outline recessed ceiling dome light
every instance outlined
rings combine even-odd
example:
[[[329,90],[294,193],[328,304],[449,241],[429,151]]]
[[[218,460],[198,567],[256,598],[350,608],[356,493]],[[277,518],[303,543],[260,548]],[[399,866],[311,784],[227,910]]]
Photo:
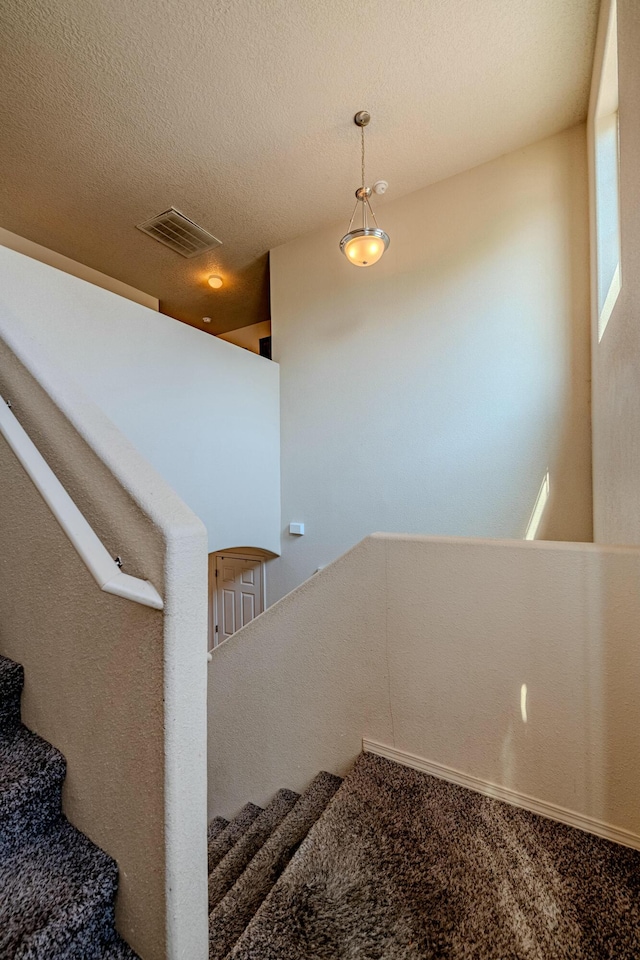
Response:
[[[208,279],[209,286],[215,289],[220,289],[223,285],[223,280],[220,276],[216,275],[211,275]]]
[[[365,186],[365,161],[364,128],[370,121],[370,114],[366,111],[360,111],[354,116],[354,121],[361,131],[362,186],[356,190],[356,203],[347,232],[340,242],[340,249],[350,263],[362,267],[372,265],[380,259],[388,247],[390,239],[387,233],[379,228],[370,203],[372,188]],[[359,203],[362,203],[362,226],[356,229],[352,229]],[[383,193],[386,189],[387,185],[385,181],[378,181],[374,186],[377,192]],[[368,224],[368,213],[370,213],[375,227]],[[383,183],[385,188],[380,189]]]

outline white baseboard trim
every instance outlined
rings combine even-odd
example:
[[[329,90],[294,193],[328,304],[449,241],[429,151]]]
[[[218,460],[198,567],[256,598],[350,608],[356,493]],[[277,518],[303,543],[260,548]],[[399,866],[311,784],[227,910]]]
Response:
[[[498,799],[531,812],[626,846],[640,850],[640,835],[613,826],[587,816],[466,774],[456,770],[383,744],[363,739],[363,752],[376,755],[447,781],[467,788],[484,795]]]

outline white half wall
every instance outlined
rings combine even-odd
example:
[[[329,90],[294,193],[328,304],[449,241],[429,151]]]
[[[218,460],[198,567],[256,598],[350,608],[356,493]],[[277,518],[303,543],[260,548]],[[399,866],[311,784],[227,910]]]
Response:
[[[279,378],[279,370],[276,364],[16,252],[0,247],[0,311],[6,323],[24,331],[49,358],[78,384],[199,517],[207,527],[210,551],[243,545],[280,553]]]
[[[377,534],[367,538],[214,650],[209,669],[209,816],[235,814],[246,801],[265,803],[280,786],[302,790],[320,769],[344,775],[368,739],[553,807],[577,813],[573,822],[594,820],[640,839],[640,807],[636,799],[640,761],[640,549],[565,543],[447,539]]]
[[[283,556],[269,564],[270,601],[278,598],[375,529],[455,536],[523,538],[548,471],[550,496],[535,536],[549,540],[591,540],[588,197],[585,128],[581,126],[403,198],[392,200],[394,186],[376,207],[378,219],[391,236],[389,251],[370,269],[353,268],[337,248],[348,221],[314,233],[271,251],[271,289],[274,356],[281,366],[282,514]],[[290,521],[305,522],[303,538],[287,534]]]

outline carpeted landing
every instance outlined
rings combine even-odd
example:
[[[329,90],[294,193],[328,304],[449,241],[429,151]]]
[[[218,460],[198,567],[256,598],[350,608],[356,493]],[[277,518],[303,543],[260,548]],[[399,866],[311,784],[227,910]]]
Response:
[[[234,848],[253,832],[266,812],[246,807],[233,822],[215,821],[210,826],[210,849],[214,865],[209,884],[216,891],[210,919],[210,959],[215,960],[424,960],[640,960],[640,853],[371,755],[362,755],[340,787],[338,779],[322,773],[302,798],[289,797],[290,812],[271,814],[272,832],[250,859],[255,844],[245,842],[244,853],[233,858]]]
[[[0,656],[0,960],[136,960],[136,955],[116,933],[114,923],[114,903],[117,887],[117,867],[114,861],[69,823],[61,813],[61,792],[66,770],[64,758],[55,748],[25,728],[20,721],[20,701],[23,684],[22,667]]]

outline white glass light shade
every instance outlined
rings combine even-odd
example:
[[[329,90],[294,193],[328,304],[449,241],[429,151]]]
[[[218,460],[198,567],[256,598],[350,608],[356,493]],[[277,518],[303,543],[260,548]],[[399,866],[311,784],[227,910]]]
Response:
[[[364,228],[354,230],[344,236],[340,243],[340,248],[348,260],[356,266],[368,266],[377,262],[383,255],[389,244],[389,236],[382,230],[378,228]]]

